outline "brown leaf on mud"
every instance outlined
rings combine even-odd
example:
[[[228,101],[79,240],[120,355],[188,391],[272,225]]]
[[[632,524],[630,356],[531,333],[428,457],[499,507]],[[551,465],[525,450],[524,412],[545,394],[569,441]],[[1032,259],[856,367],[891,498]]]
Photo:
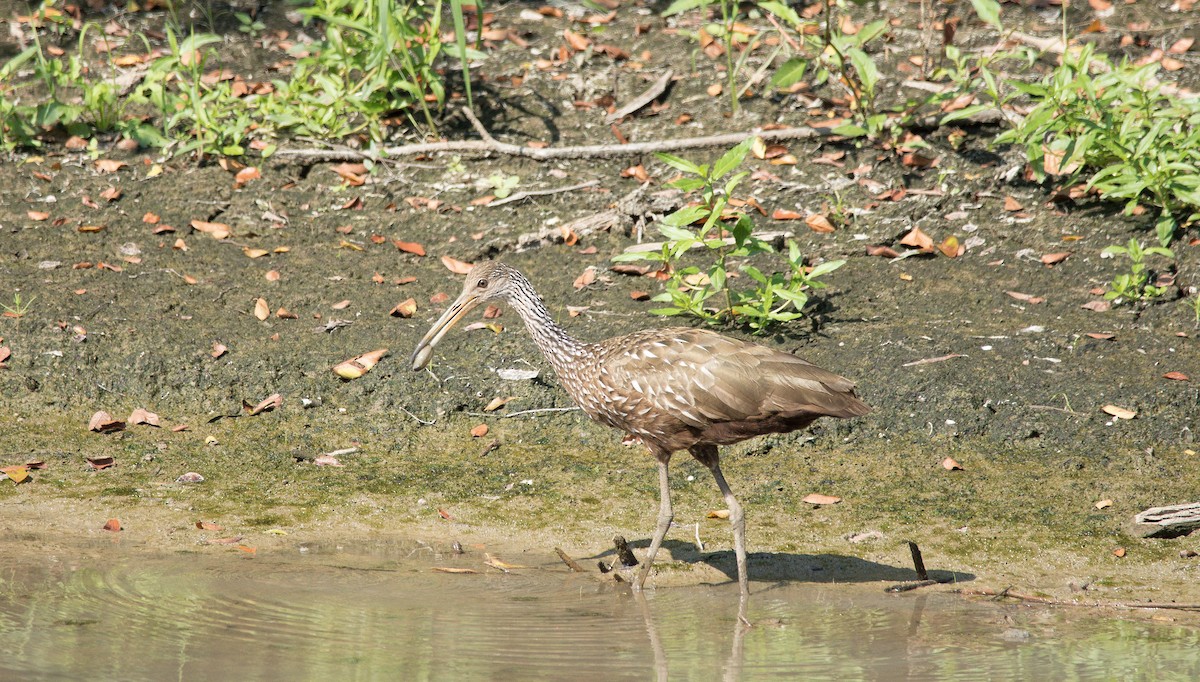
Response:
[[[1007,195],[1004,198],[1004,210],[1008,212],[1017,212],[1023,210],[1024,208],[1018,201],[1011,196]]]
[[[900,241],[901,245],[909,246],[917,248],[924,252],[929,253],[933,251],[933,240],[918,227],[914,227],[911,231],[906,234]]]
[[[347,308],[351,305],[351,301],[347,299],[336,302],[329,307],[334,310],[343,310]]]
[[[809,214],[804,220],[804,225],[809,226],[812,232],[823,234],[827,234],[834,231],[833,223],[829,221],[826,216],[819,214]]]
[[[1136,417],[1136,412],[1114,405],[1110,404],[1102,407],[1102,411],[1118,419],[1130,420]]]
[[[190,427],[186,424],[177,424],[171,428],[171,432],[181,432],[189,430]]]
[[[120,161],[105,159],[98,159],[93,163],[97,170],[103,174],[107,174],[117,172],[119,169],[128,165],[127,163]]]
[[[266,272],[264,276],[266,280],[272,282],[279,281],[281,277],[281,273],[276,270],[271,270]]]
[[[445,267],[455,274],[465,275],[470,271],[472,264],[445,255],[441,257],[441,261]]]
[[[588,266],[574,281],[573,285],[576,290],[580,290],[590,285],[595,282],[597,274],[596,268],[593,266]]]
[[[251,181],[261,178],[261,174],[257,167],[248,166],[238,171],[235,175],[235,188],[239,188],[242,187]]]
[[[731,514],[730,510],[726,509],[710,511],[706,514],[706,518],[715,519],[728,519]]]
[[[1115,339],[1116,335],[1112,333],[1086,333],[1085,335],[1093,339],[1102,340],[1110,340]]]
[[[889,246],[883,245],[866,245],[866,252],[868,256],[876,256],[888,258],[897,258],[900,254]]]
[[[372,369],[389,350],[384,348],[361,354],[335,365],[332,370],[336,375],[347,381],[359,378]]]
[[[1005,293],[1011,297],[1018,300],[1032,304],[1039,304],[1045,301],[1045,298],[1015,291],[1006,291]]]
[[[633,178],[643,183],[648,182],[650,178],[649,174],[642,164],[638,164],[636,165],[627,167],[620,172],[620,177],[625,178]]]
[[[365,181],[364,176],[368,173],[365,165],[361,163],[350,163],[340,163],[330,168],[349,185],[354,186],[361,186]]]
[[[248,411],[249,416],[255,416],[262,413],[272,411],[280,408],[282,404],[282,398],[280,394],[276,393],[264,399],[252,407],[243,400],[243,408]]]
[[[228,352],[228,347],[220,342],[214,342],[210,354],[215,360],[219,358]]]
[[[113,419],[106,411],[97,411],[90,419],[88,427],[90,431],[104,433],[119,431],[125,429],[125,422]]]
[[[106,201],[111,202],[118,200],[122,195],[122,191],[114,187],[108,187],[100,193],[101,198],[105,199]]]
[[[1113,500],[1109,499],[1106,499],[1095,502],[1093,506],[1097,510],[1102,510],[1109,507],[1113,505]]]
[[[1103,312],[1108,311],[1111,307],[1111,303],[1108,301],[1098,300],[1096,301],[1090,301],[1081,305],[1082,308],[1094,311],[1095,312]]]
[[[482,437],[487,435],[489,431],[489,427],[485,424],[479,424],[471,429],[470,432],[473,437],[478,438]]]
[[[1126,556],[1126,549],[1122,547],[1118,547],[1112,551],[1114,556],[1118,558],[1122,558]]]
[[[102,529],[106,531],[113,532],[117,532],[122,530],[122,526],[117,518],[109,518],[103,526]]]
[[[1176,371],[1171,371],[1164,374],[1163,378],[1176,381],[1191,381],[1188,375],[1182,372]]]
[[[770,216],[774,220],[799,220],[805,218],[804,214],[797,211],[786,209],[775,209]]]
[[[950,235],[942,243],[938,245],[938,250],[947,257],[951,258],[955,258],[965,253],[965,246],[960,243],[956,236]]]
[[[97,233],[102,231],[106,229],[106,225],[82,225],[77,228],[77,232],[84,233]]]
[[[407,318],[411,317],[417,310],[417,303],[414,298],[409,298],[397,304],[389,313],[390,316]]]
[[[271,314],[270,308],[266,300],[260,297],[261,298],[256,299],[254,307],[254,316],[261,321],[265,321]]]
[[[514,398],[514,396],[504,397],[505,398],[497,397],[492,399],[483,409],[486,412],[492,412],[504,406],[508,402]]]
[[[1071,252],[1059,252],[1055,253],[1044,254],[1040,259],[1043,264],[1050,266],[1060,263],[1067,259],[1071,254]]]
[[[902,155],[901,160],[902,164],[908,167],[924,169],[937,166],[938,162],[938,157],[929,157],[916,152],[912,152]]]
[[[657,266],[645,265],[640,265],[629,263],[616,263],[609,267],[610,271],[620,274],[639,276],[643,276],[647,275],[657,268]]]
[[[444,519],[449,520],[453,520],[453,517],[446,511],[444,509],[438,508],[437,511],[439,515]]]
[[[651,297],[649,292],[638,290],[633,290],[629,292],[629,294],[631,299],[635,301],[645,301],[650,299]]]
[[[590,306],[573,306],[567,305],[567,310],[570,317],[576,317],[590,309]]]
[[[840,503],[843,499],[839,497],[815,493],[811,493],[803,498],[802,502],[815,505],[830,505]]]
[[[245,247],[243,248],[243,252],[248,258],[255,259],[267,256],[270,252],[265,249]]]
[[[393,240],[392,243],[398,249],[403,252],[410,253],[422,257],[426,255],[426,251],[422,245],[418,243],[399,240]]]
[[[587,38],[566,28],[563,33],[563,37],[566,43],[574,50],[578,52],[586,50],[591,45],[591,41]]]
[[[148,411],[143,408],[135,408],[132,412],[127,420],[130,425],[147,425],[156,427],[160,427],[160,419],[158,415]]]
[[[99,456],[97,457],[85,457],[88,464],[93,470],[102,470],[114,466],[115,462],[114,458],[110,456]]]
[[[7,361],[11,356],[11,349],[6,346],[0,346],[0,365]]]
[[[1189,51],[1195,42],[1195,38],[1181,38],[1171,45],[1167,50],[1168,53],[1175,54],[1183,54]]]
[[[189,224],[193,229],[206,234],[217,240],[221,240],[229,237],[232,233],[231,229],[227,224],[196,220],[192,220]]]
[[[496,319],[502,315],[502,309],[494,305],[488,305],[485,309],[482,315],[483,319]]]
[[[962,465],[957,462],[957,461],[950,457],[947,457],[942,460],[941,465],[944,468],[949,471],[959,470],[963,470]]]
[[[436,572],[454,574],[479,574],[479,572],[473,569],[456,567],[434,567],[430,570]]]
[[[37,221],[43,221],[47,220],[50,216],[50,214],[46,212],[35,211],[29,210],[31,211],[27,211],[27,216],[30,220]]]
[[[449,301],[450,297],[447,293],[443,292],[437,292],[429,298],[431,304],[437,305]]]
[[[12,480],[14,484],[19,484],[30,479],[27,467],[22,465],[14,465],[10,466],[0,467],[0,479],[5,478]]]
[[[152,212],[146,212],[142,219],[143,223],[157,225],[160,221],[160,216]]]
[[[215,523],[199,520],[195,522],[195,528],[202,530],[218,532],[224,530],[224,527]]]

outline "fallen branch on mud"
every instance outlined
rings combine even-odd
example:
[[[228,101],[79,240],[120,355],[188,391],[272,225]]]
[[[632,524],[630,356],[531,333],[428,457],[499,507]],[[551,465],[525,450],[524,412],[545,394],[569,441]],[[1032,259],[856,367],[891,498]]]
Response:
[[[1063,600],[1018,592],[1010,588],[1002,590],[994,590],[989,588],[975,589],[966,588],[958,590],[958,593],[967,596],[980,596],[991,597],[997,600],[1007,598],[1029,603],[1060,606],[1074,606],[1098,608],[1159,609],[1170,610],[1200,611],[1200,604],[1149,602],[1116,602]]]
[[[348,161],[367,159],[383,162],[389,158],[442,152],[465,153],[495,153],[539,160],[599,158],[617,158],[657,152],[674,152],[690,149],[733,146],[752,136],[757,136],[767,142],[784,140],[811,139],[834,136],[830,130],[807,127],[764,130],[760,129],[706,136],[631,143],[537,148],[496,141],[470,110],[464,107],[463,112],[483,139],[479,141],[449,141],[404,145],[386,148],[377,153],[355,150],[285,149],[277,151],[272,157],[303,162]]]

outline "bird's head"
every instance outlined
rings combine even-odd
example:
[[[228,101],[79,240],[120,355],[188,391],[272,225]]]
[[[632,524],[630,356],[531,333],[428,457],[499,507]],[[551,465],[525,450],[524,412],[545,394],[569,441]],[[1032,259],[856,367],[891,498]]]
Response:
[[[519,273],[503,263],[496,261],[489,261],[476,264],[467,274],[462,292],[446,311],[433,325],[417,345],[411,359],[413,370],[423,369],[431,358],[433,349],[450,328],[481,303],[497,299],[507,299],[517,287],[516,282],[520,277]]]

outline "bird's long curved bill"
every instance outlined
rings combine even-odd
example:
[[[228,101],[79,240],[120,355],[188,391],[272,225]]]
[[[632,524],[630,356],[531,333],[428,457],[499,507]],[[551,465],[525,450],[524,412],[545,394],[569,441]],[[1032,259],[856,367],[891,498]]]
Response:
[[[447,332],[472,309],[479,303],[476,296],[465,293],[460,296],[432,326],[415,347],[411,360],[413,370],[420,370],[427,366],[432,356],[433,349]]]

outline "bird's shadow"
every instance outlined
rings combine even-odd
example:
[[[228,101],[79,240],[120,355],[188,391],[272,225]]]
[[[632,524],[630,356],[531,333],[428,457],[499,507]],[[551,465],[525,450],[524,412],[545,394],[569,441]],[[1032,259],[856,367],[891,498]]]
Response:
[[[782,552],[750,552],[747,556],[749,575],[755,581],[829,583],[904,582],[919,580],[916,571],[910,566],[894,566],[847,555],[829,553],[815,554],[802,554]],[[709,568],[714,569],[731,582],[737,582],[736,556],[732,550],[701,551],[696,544],[689,541],[666,539],[655,562],[659,569],[667,568],[672,560],[677,564],[684,564],[703,573]],[[927,571],[928,579],[940,582],[967,582],[975,580],[976,576],[967,572],[931,569]],[[649,546],[649,539],[629,541],[629,547],[644,550]],[[897,559],[909,557],[908,546],[896,544]],[[614,560],[616,551],[610,550],[593,558]]]

